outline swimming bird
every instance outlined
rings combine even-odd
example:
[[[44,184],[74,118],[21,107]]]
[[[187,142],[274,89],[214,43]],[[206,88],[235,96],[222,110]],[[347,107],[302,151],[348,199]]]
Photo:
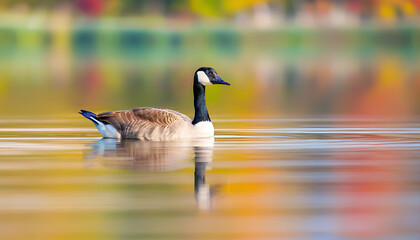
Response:
[[[148,107],[142,107],[129,110],[105,112],[98,114],[84,110],[78,112],[93,122],[102,136],[106,138],[121,138],[158,141],[169,140],[184,139],[214,136],[214,128],[206,106],[205,91],[205,87],[216,84],[231,85],[223,80],[222,80],[215,70],[209,67],[201,67],[195,71],[193,86],[195,115],[193,120],[181,113],[167,109]]]

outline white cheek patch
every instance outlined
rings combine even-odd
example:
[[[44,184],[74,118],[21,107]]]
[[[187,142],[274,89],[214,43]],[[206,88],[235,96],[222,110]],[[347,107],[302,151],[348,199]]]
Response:
[[[207,75],[202,71],[198,71],[197,74],[198,80],[201,84],[205,86],[212,85],[212,84],[209,79]]]

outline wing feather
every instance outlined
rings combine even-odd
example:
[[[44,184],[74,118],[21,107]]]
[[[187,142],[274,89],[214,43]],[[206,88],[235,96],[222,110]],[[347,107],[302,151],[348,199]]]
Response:
[[[184,115],[178,112],[170,110],[157,108],[144,107],[123,111],[116,111],[100,113],[97,116],[100,121],[110,124],[115,127],[122,137],[127,138],[142,138],[138,135],[147,134],[152,135],[170,129],[173,124],[181,120],[191,123],[191,119]]]

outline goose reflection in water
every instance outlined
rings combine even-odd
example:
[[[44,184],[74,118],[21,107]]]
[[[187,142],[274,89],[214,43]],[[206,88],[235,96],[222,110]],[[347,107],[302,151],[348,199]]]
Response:
[[[210,210],[217,186],[210,186],[206,184],[205,176],[207,165],[212,161],[214,142],[214,137],[183,141],[143,141],[128,139],[117,140],[117,139],[102,138],[92,145],[92,149],[85,155],[86,165],[89,167],[93,166],[99,157],[103,157],[101,164],[105,167],[109,168],[156,172],[183,169],[188,167],[193,153],[194,155],[194,193],[199,209],[204,210]]]

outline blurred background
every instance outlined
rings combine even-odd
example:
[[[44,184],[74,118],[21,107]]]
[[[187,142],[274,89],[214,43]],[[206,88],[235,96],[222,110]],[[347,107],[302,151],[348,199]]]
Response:
[[[217,0],[76,0],[2,0],[0,4],[0,104],[2,118],[25,117],[78,117],[76,113],[81,108],[97,112],[145,106],[172,108],[192,116],[192,83],[194,71],[201,66],[213,66],[224,79],[232,84],[231,88],[215,87],[208,91],[208,105],[213,118],[249,118],[335,116],[371,118],[385,117],[402,118],[420,115],[420,0],[231,0],[227,1]]]
[[[0,0],[0,239],[89,239],[214,239],[409,240],[420,239],[420,44],[420,0],[124,0]],[[216,129],[214,143],[117,141],[102,139],[92,123],[76,113],[81,109],[99,112],[149,106],[173,109],[192,117],[194,113],[192,86],[194,71],[201,66],[212,66],[230,86],[212,86],[207,89],[208,108]]]

